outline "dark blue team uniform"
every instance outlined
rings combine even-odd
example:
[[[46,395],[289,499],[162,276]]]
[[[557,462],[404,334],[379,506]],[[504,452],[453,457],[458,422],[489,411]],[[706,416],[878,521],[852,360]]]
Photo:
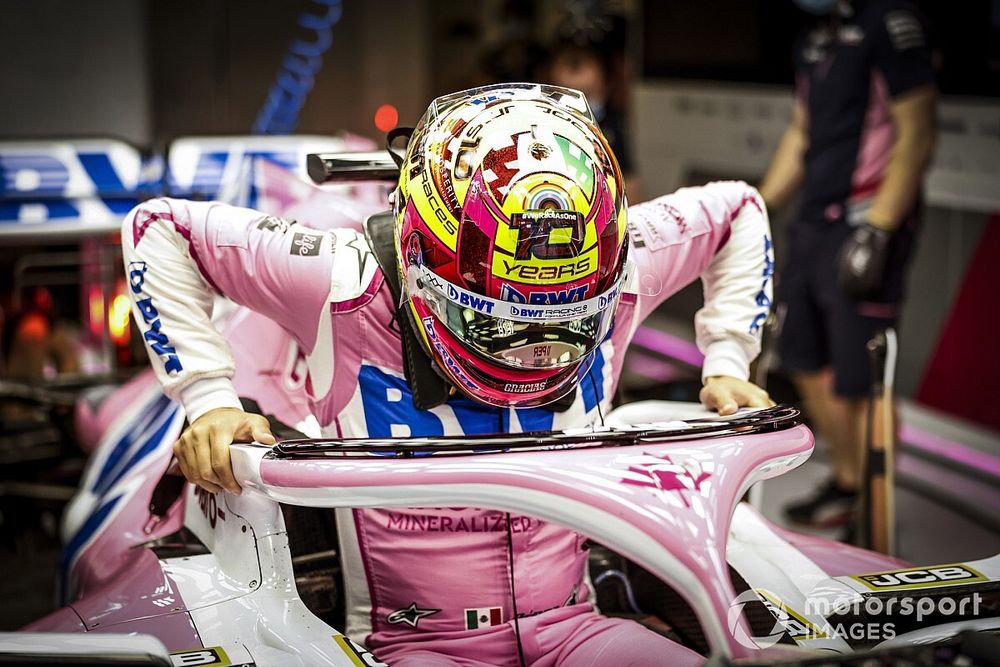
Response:
[[[856,225],[866,221],[869,206],[882,181],[894,139],[890,108],[893,99],[934,81],[925,25],[911,4],[901,0],[855,0],[851,16],[836,15],[803,36],[796,49],[796,94],[808,111],[809,125],[799,209],[789,231],[785,264],[780,274],[779,303],[785,304],[786,312],[780,344],[783,367],[792,372],[817,370],[832,364],[837,394],[854,397],[867,392],[870,381],[865,343],[877,329],[894,324],[904,289],[905,270],[916,232],[919,206],[917,201],[893,238],[885,279],[876,299],[861,304],[845,295],[837,283],[836,259],[841,246]]]

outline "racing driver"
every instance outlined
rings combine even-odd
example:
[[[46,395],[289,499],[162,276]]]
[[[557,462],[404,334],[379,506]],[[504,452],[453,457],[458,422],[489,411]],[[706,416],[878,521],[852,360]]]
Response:
[[[750,362],[758,352],[760,330],[771,303],[772,250],[766,212],[757,191],[741,182],[724,182],[689,188],[628,209],[618,165],[580,92],[536,84],[501,84],[436,98],[410,135],[389,214],[370,218],[364,233],[343,228],[320,232],[252,210],[215,203],[157,199],[139,205],[123,221],[124,258],[138,321],[165,392],[184,406],[191,425],[173,448],[186,479],[212,492],[241,493],[230,464],[229,445],[235,441],[275,442],[264,417],[244,412],[231,382],[235,366],[226,342],[210,323],[213,291],[254,309],[282,324],[306,352],[309,394],[316,418],[331,437],[427,436],[562,429],[600,423],[615,391],[627,346],[637,327],[663,300],[700,276],[706,300],[695,319],[697,342],[704,355],[702,403],[723,415],[772,404],[766,392],[747,381]],[[585,582],[587,555],[582,535],[538,520],[477,508],[417,508],[406,510],[337,510],[348,618],[346,632],[392,665],[700,665],[701,656],[627,619],[603,617],[593,608]]]

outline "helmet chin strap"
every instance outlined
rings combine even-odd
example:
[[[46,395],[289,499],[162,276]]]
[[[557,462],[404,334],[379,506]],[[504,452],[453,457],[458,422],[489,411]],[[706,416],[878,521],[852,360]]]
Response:
[[[542,407],[558,413],[566,412],[575,401],[577,392],[577,387],[575,384],[572,389],[563,396],[555,401]]]
[[[391,211],[370,216],[365,222],[364,229],[367,240],[388,284],[396,307],[395,318],[400,330],[404,363],[404,373],[412,393],[414,406],[420,409],[430,409],[443,404],[451,394],[453,387],[441,374],[431,358],[423,348],[413,326],[412,315],[407,304],[402,302],[402,292],[393,237],[394,219]]]
[[[386,136],[386,149],[392,159],[398,168],[403,169],[404,156],[392,147],[398,138],[406,137],[406,143],[403,147],[405,153],[405,148],[414,132],[414,128],[410,127],[397,127],[388,132]]]

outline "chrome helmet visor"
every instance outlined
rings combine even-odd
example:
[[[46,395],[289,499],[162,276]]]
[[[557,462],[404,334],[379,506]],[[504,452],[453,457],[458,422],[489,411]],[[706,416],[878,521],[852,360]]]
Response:
[[[583,301],[559,304],[517,303],[493,299],[473,293],[447,281],[423,267],[412,266],[408,276],[409,294],[420,298],[456,340],[468,349],[488,360],[513,368],[538,370],[565,367],[577,363],[600,345],[609,333],[627,276],[626,271],[613,286],[600,295]]]

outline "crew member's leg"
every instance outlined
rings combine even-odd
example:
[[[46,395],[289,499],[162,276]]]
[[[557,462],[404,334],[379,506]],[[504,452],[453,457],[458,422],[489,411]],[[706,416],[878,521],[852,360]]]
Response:
[[[779,344],[782,369],[791,377],[797,388],[814,434],[825,443],[835,474],[807,497],[786,507],[785,512],[789,519],[797,523],[822,527],[843,525],[850,519],[854,504],[857,481],[849,449],[854,445],[849,414],[853,406],[832,401],[834,377],[830,353],[830,335],[836,335],[827,325],[829,314],[816,283],[824,278],[815,271],[816,265],[824,259],[825,230],[809,225],[798,225],[790,229],[786,257],[778,276],[778,299],[785,314]]]
[[[827,400],[828,406],[846,406],[842,413],[844,421],[843,440],[837,445],[843,448],[843,473],[838,469],[838,480],[842,479],[854,489],[860,490],[865,483],[864,474],[868,440],[869,403],[872,386],[872,370],[868,343],[878,332],[897,325],[900,294],[894,287],[902,277],[902,266],[890,264],[883,298],[877,301],[859,302],[850,299],[838,291],[834,296],[835,302],[831,310],[831,328],[839,333],[831,339],[831,355],[834,373],[830,396]],[[881,405],[875,404],[875,415],[880,414]],[[889,448],[895,448],[896,437],[892,438]]]
[[[810,284],[818,310],[823,313],[824,338],[827,342],[831,373],[798,376],[797,384],[820,431],[828,442],[835,473],[835,483],[821,490],[813,504],[801,504],[788,510],[789,517],[807,524],[831,526],[853,520],[856,494],[863,482],[868,404],[871,382],[871,369],[867,344],[877,331],[896,326],[907,264],[915,231],[911,221],[894,236],[880,294],[870,302],[859,302],[845,295],[836,280],[836,258],[843,241],[852,231],[847,225],[834,225],[825,230],[826,240],[818,245]]]
[[[859,466],[861,452],[859,437],[858,425],[864,423],[866,405],[864,400],[839,396],[835,391],[835,374],[832,366],[816,372],[796,374],[793,379],[812,421],[813,426],[827,442],[837,488],[854,493],[860,487]]]

